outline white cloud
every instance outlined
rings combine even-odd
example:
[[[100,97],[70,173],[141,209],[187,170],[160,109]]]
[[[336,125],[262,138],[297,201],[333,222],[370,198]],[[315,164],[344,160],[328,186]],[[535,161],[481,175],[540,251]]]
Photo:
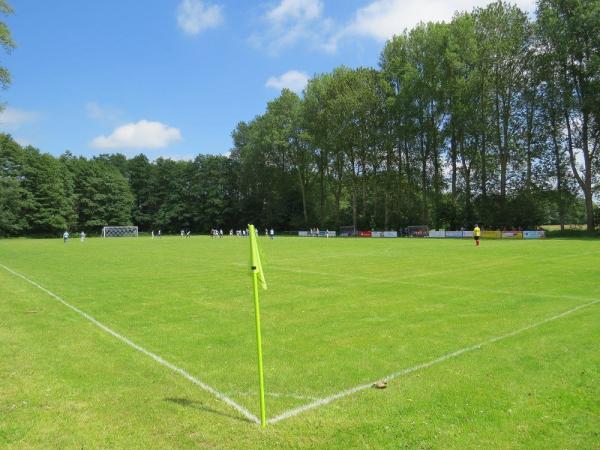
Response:
[[[180,28],[187,34],[196,35],[204,30],[217,27],[223,23],[222,7],[219,5],[211,5],[207,4],[202,0],[182,0],[177,9],[177,21]]]
[[[21,126],[28,123],[35,122],[39,118],[39,114],[37,112],[27,111],[15,108],[10,107],[6,107],[4,110],[0,111],[0,128],[9,130],[13,130],[17,129]]]
[[[266,81],[266,86],[269,87],[280,90],[286,88],[298,93],[301,93],[306,86],[309,78],[307,74],[305,73],[294,70],[291,70],[278,77],[271,77]]]
[[[320,18],[323,8],[323,6],[320,0],[282,0],[278,6],[272,9],[267,13],[266,18],[271,22],[277,24],[283,24],[291,20],[312,20]]]
[[[396,35],[400,34],[406,29],[410,29],[422,22],[429,22],[450,21],[456,11],[470,11],[476,7],[484,7],[491,3],[491,0],[455,0],[451,1],[439,0],[375,0],[356,11],[352,20],[345,26],[332,36],[326,48],[332,51],[336,49],[339,39],[350,36],[359,36],[368,37],[383,42]],[[535,8],[535,0],[518,0],[514,3],[526,12],[533,12]]]
[[[277,5],[269,10],[263,17],[265,26],[262,32],[252,35],[250,41],[258,47],[266,49],[270,54],[277,54],[283,49],[292,46],[298,42],[303,41],[314,47],[321,47],[323,42],[327,40],[327,36],[332,30],[333,22],[329,19],[323,17],[323,2],[319,0],[281,0]]]
[[[485,7],[494,0],[375,0],[356,10],[351,19],[346,23],[336,23],[332,18],[324,16],[324,9],[322,0],[281,0],[264,15],[265,27],[263,31],[253,35],[250,39],[257,47],[267,49],[272,55],[301,41],[310,47],[330,52],[335,52],[340,42],[348,39],[365,38],[383,42],[395,35],[401,34],[405,29],[411,29],[420,22],[439,21],[450,21],[456,11],[470,11],[476,7]],[[535,10],[536,0],[512,0],[524,11],[531,13]]]
[[[173,142],[181,140],[182,138],[180,130],[176,128],[170,127],[160,122],[141,120],[135,123],[129,123],[118,127],[108,136],[101,135],[93,139],[91,143],[92,147],[103,149],[153,149],[166,147]]]
[[[123,111],[114,108],[101,106],[95,102],[89,102],[85,104],[85,109],[88,116],[89,117],[95,120],[103,122],[118,122],[123,115]]]

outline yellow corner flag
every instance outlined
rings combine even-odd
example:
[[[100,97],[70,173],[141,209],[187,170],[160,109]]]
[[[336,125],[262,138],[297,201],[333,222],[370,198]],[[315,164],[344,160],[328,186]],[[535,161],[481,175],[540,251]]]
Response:
[[[249,233],[251,249],[251,271],[257,274],[258,281],[259,281],[263,289],[267,290],[267,285],[262,266],[260,257],[260,253],[258,248],[257,237],[257,233],[255,228],[253,225],[249,225]]]
[[[260,317],[260,305],[258,291],[258,282],[264,289],[268,289],[262,268],[257,240],[257,233],[253,225],[249,225],[250,251],[250,267],[252,275],[253,285],[253,294],[255,310],[256,331],[258,364],[260,405],[261,421],[261,425],[264,429],[266,425],[266,410],[265,399],[264,376],[263,368],[262,347]]]

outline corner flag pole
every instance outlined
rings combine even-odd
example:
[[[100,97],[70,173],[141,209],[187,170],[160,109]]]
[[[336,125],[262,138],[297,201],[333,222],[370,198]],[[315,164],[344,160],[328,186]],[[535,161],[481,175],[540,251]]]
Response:
[[[249,224],[249,233],[251,252],[251,268],[253,284],[253,293],[255,312],[257,346],[258,364],[259,384],[261,428],[266,428],[266,413],[265,398],[262,345],[260,318],[260,305],[258,291],[258,287],[259,281],[265,290],[267,287],[263,272],[256,238],[257,234],[254,226]]]

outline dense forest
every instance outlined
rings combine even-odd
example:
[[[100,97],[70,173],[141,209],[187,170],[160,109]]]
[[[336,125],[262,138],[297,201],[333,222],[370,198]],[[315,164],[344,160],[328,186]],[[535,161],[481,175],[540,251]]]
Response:
[[[0,135],[0,235],[51,234],[67,229],[96,232],[104,225],[137,224],[142,230],[159,229],[176,232],[183,228],[199,232],[215,227],[238,228],[248,223],[286,230],[353,226],[357,229],[398,229],[409,225],[426,224],[436,228],[470,227],[475,221],[488,228],[531,227],[546,223],[585,223],[590,231],[600,222],[597,200],[600,190],[600,0],[540,0],[534,19],[513,5],[501,2],[456,15],[450,23],[427,23],[393,37],[383,48],[378,69],[338,67],[330,73],[313,76],[301,97],[287,89],[266,105],[266,111],[249,122],[240,122],[232,133],[233,147],[228,156],[200,155],[193,161],[150,160],[142,154],[129,159],[119,153],[86,159],[67,152],[56,158],[29,146],[23,148],[8,135]]]

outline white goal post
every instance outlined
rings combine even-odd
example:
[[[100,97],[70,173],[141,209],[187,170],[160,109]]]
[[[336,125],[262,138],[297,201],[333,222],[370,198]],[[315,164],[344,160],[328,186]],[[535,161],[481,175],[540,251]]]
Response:
[[[138,237],[138,226],[105,226],[102,230],[102,237]]]

